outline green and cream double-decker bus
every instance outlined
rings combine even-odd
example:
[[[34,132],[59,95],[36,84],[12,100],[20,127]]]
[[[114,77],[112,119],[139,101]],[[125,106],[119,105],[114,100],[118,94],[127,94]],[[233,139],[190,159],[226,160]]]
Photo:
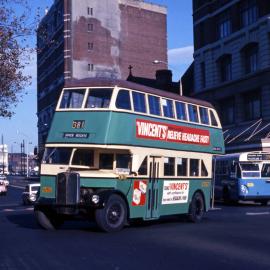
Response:
[[[119,230],[132,219],[154,220],[167,215],[186,214],[192,222],[199,222],[210,206],[212,179],[212,156],[224,153],[224,146],[222,130],[218,116],[214,108],[207,102],[189,98],[125,81],[88,79],[90,80],[71,82],[61,93],[48,136],[41,168],[41,182],[40,195],[35,210],[39,224],[46,229],[53,229],[59,226],[65,219],[80,215],[87,218],[94,218],[97,224],[102,230],[110,232]]]

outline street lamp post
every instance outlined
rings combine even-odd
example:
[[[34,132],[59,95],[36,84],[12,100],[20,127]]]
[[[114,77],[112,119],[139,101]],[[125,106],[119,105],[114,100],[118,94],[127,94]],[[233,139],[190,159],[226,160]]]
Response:
[[[17,134],[20,134],[26,138],[26,153],[27,163],[26,174],[28,179],[29,177],[29,154],[28,147],[30,143],[31,145],[31,142],[29,142],[29,138],[30,140],[29,136],[28,136],[25,134],[21,132],[17,131]]]

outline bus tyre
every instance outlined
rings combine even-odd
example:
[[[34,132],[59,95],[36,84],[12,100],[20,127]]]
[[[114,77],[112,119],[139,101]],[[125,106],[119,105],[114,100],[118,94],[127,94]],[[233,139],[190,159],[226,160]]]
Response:
[[[202,219],[205,211],[204,203],[204,199],[201,193],[200,192],[196,192],[193,196],[192,200],[189,207],[188,220],[191,222],[196,223],[201,222]]]
[[[44,229],[49,230],[55,230],[61,226],[63,222],[57,215],[50,214],[49,212],[45,212],[40,210],[35,210],[35,214],[39,225]]]
[[[106,232],[114,232],[119,231],[123,228],[126,223],[127,217],[127,207],[125,202],[119,195],[115,194],[114,194],[109,197],[109,198],[104,208],[95,210],[95,219],[97,224],[100,229]]]

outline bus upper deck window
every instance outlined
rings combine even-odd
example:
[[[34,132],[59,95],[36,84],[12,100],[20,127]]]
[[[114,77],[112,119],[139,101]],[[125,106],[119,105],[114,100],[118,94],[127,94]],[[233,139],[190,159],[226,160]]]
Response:
[[[150,114],[157,115],[161,115],[160,108],[160,98],[156,96],[149,95],[148,97],[149,107]]]
[[[139,112],[146,113],[146,109],[145,94],[137,92],[132,91],[134,92],[132,92],[133,99],[134,111]]]
[[[90,89],[89,94],[87,99],[86,108],[107,108],[109,107],[113,89],[102,88],[99,89]]]
[[[212,126],[216,126],[217,128],[218,124],[218,123],[212,110],[210,110],[210,114],[211,122]]]
[[[81,108],[82,106],[83,101],[85,93],[85,89],[71,89],[67,90],[64,90],[60,106],[61,109],[72,108]]]
[[[163,114],[165,117],[174,118],[174,115],[173,104],[172,100],[163,99],[161,100],[162,102]]]
[[[208,110],[207,108],[199,107],[201,122],[203,124],[209,125],[209,121]]]
[[[127,90],[120,90],[118,93],[116,101],[116,107],[119,109],[131,110],[131,105],[129,91]]]
[[[94,165],[94,152],[93,150],[85,149],[77,149],[74,154],[72,162],[72,165],[86,166],[93,167]]]
[[[176,105],[176,109],[177,119],[182,120],[187,120],[186,105],[185,103],[180,102],[176,102],[175,105]]]
[[[264,163],[262,167],[261,176],[262,177],[270,177],[270,164],[268,163]]]
[[[197,106],[195,105],[188,104],[189,120],[192,122],[197,122],[199,121],[198,116]]]

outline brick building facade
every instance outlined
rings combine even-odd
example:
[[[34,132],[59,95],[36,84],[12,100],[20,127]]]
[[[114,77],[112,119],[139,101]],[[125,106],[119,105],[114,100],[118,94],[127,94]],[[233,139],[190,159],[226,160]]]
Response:
[[[194,38],[194,63],[192,68],[194,75],[194,91],[187,93],[192,96],[210,101],[218,109],[223,126],[225,143],[227,152],[239,152],[243,151],[269,149],[270,143],[270,101],[270,22],[269,18],[270,10],[270,1],[260,0],[222,0],[209,1],[193,0]]]
[[[129,71],[128,67],[132,65],[134,73],[138,76],[154,78],[156,70],[152,62],[155,58],[167,63],[167,32],[166,28],[167,12],[165,7],[145,2],[141,0],[55,0],[53,5],[40,23],[38,30],[38,55],[37,59],[38,71],[38,106],[37,110],[38,120],[39,146],[43,145],[45,141],[60,90],[69,80],[93,77],[102,77],[124,79],[128,77]],[[166,63],[160,68],[167,68]]]

